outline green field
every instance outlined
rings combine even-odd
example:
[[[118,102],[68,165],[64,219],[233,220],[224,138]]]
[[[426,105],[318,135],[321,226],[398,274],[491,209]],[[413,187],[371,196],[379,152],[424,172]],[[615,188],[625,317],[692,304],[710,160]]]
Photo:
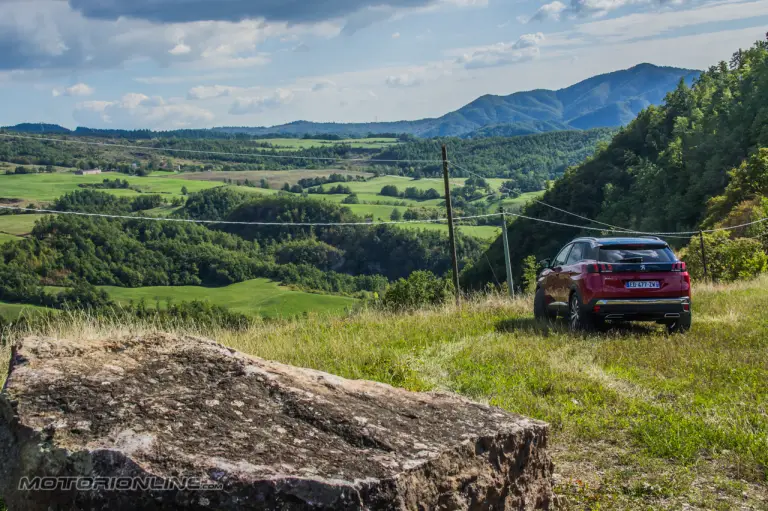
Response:
[[[40,202],[50,202],[65,194],[79,189],[78,184],[94,184],[101,183],[105,179],[116,179],[126,180],[133,186],[137,186],[144,192],[180,196],[182,187],[186,187],[190,193],[214,187],[221,186],[221,183],[205,181],[182,181],[175,177],[161,176],[136,177],[118,173],[106,172],[99,175],[78,176],[72,173],[11,175],[0,175],[0,197]],[[130,196],[138,195],[134,190],[103,190],[117,195]]]
[[[126,304],[132,301],[137,302],[143,299],[151,306],[157,301],[164,302],[170,301],[177,302],[198,300],[210,302],[250,316],[279,317],[290,317],[307,313],[340,313],[355,303],[355,299],[339,296],[316,294],[292,290],[265,279],[256,279],[220,288],[209,288],[196,286],[125,288],[102,286],[112,299],[121,304]]]
[[[507,199],[500,201],[507,211],[512,212],[518,212],[525,206],[528,201],[535,199],[540,199],[544,195],[545,191],[541,191],[537,192],[533,192],[525,193],[518,197],[513,199]]]
[[[0,245],[12,241],[17,241],[21,239],[20,237],[3,233],[0,233]]]
[[[105,173],[93,176],[77,176],[70,173],[12,175],[0,175],[0,195],[9,198],[21,199],[35,203],[51,202],[62,195],[80,189],[78,185],[82,183],[96,184],[106,179],[125,179],[145,192],[163,194],[169,197],[181,195],[181,188],[186,187],[189,193],[226,185],[219,181],[219,173],[191,174],[180,174],[168,172],[156,172],[147,177],[128,176],[116,173]],[[357,194],[361,204],[347,206],[356,214],[362,217],[373,215],[375,221],[389,221],[394,208],[404,213],[408,207],[437,209],[440,217],[444,217],[443,199],[420,201],[380,196],[379,192],[384,185],[395,185],[402,191],[411,186],[421,190],[435,189],[443,196],[443,181],[439,179],[414,179],[391,176],[383,176],[363,182],[355,181],[343,184]],[[0,234],[19,236],[28,234],[40,215],[0,216]],[[293,182],[304,177],[326,176],[329,171],[297,171],[276,172],[247,172],[253,180],[261,173],[278,182],[283,174]],[[462,233],[484,239],[492,239],[499,235],[498,228],[485,226],[462,226]],[[537,192],[502,201],[509,211],[518,211],[530,198],[538,196],[543,192]],[[419,223],[403,225],[407,228],[422,228],[447,232],[447,225]],[[250,193],[272,195],[277,194],[279,190],[240,186],[236,189]],[[311,194],[310,198],[341,203],[348,195]],[[147,216],[166,217],[175,210],[169,206],[145,212]],[[119,196],[132,197],[138,195],[135,190],[117,189],[103,191]],[[463,185],[464,179],[454,179],[451,184],[458,186]],[[501,186],[502,179],[489,180],[493,186]],[[495,211],[499,204],[488,204],[488,211]],[[14,238],[2,236],[0,242],[4,242]],[[239,173],[228,172],[236,178]],[[404,202],[407,206],[396,205]]]
[[[0,215],[0,233],[18,236],[23,236],[31,233],[35,223],[45,215],[35,214],[18,214],[16,215]]]
[[[0,317],[8,321],[14,321],[22,315],[29,315],[41,311],[50,310],[43,307],[29,305],[5,303],[6,302],[0,302]]]

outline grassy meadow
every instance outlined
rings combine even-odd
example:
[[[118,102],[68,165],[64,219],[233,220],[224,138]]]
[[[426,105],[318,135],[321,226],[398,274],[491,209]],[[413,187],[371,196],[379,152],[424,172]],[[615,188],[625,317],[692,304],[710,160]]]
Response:
[[[37,202],[51,202],[63,195],[79,189],[79,184],[97,184],[108,178],[126,180],[133,186],[139,187],[142,192],[180,196],[182,187],[186,186],[189,192],[193,192],[221,185],[220,183],[203,181],[182,181],[167,173],[161,175],[144,177],[128,176],[124,174],[113,172],[107,172],[97,175],[78,176],[70,172],[61,172],[46,174],[0,175],[0,196],[4,198],[18,199]],[[131,190],[103,190],[118,195],[135,196],[138,192]]]
[[[162,308],[169,301],[176,302],[197,300],[210,302],[253,317],[260,316],[273,318],[278,317],[291,317],[311,313],[330,313],[337,314],[354,305],[355,300],[347,297],[310,293],[293,290],[266,279],[256,279],[219,288],[210,288],[195,286],[179,286],[134,288],[102,287],[116,303],[123,304],[145,300],[150,307],[159,301]]]
[[[0,233],[16,236],[22,236],[30,234],[36,222],[45,215],[39,214],[17,214],[15,215],[0,215]]]
[[[561,322],[542,324],[533,321],[531,298],[487,297],[465,304],[460,310],[451,305],[402,315],[369,310],[346,316],[312,315],[306,319],[259,324],[246,331],[179,332],[205,335],[246,353],[356,379],[370,379],[417,391],[439,390],[452,392],[551,423],[551,449],[556,471],[556,489],[562,509],[593,510],[768,509],[768,319],[763,312],[768,306],[768,276],[755,281],[723,286],[699,285],[694,290],[694,328],[689,334],[669,336],[657,325],[634,325],[595,335],[571,334]],[[153,327],[74,320],[49,325],[33,333],[67,338],[136,335]]]

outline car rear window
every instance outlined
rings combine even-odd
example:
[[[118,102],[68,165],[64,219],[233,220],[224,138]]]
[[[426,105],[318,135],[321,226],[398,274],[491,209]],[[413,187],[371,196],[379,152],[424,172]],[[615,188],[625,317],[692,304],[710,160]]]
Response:
[[[658,263],[675,262],[676,258],[673,252],[667,247],[641,246],[635,245],[615,245],[611,246],[602,246],[599,250],[599,261],[609,263]]]

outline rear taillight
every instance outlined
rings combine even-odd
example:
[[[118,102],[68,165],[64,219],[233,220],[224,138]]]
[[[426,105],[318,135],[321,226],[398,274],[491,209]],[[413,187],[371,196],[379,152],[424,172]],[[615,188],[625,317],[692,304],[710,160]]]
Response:
[[[587,273],[608,273],[613,272],[613,267],[611,264],[599,263],[591,263],[587,265]]]
[[[687,267],[685,262],[674,262],[672,266],[672,271],[682,272],[686,272]]]

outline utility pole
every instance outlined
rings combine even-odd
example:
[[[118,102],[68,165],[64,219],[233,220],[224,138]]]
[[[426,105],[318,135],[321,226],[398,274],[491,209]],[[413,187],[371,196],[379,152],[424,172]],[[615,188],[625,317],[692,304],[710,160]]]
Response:
[[[452,205],[450,190],[449,173],[449,165],[447,153],[447,148],[444,143],[442,146],[443,170],[445,187],[446,203],[449,231],[449,238],[453,270],[453,281],[455,289],[457,306],[461,304],[461,292],[459,282],[459,276],[454,225]]]
[[[702,231],[699,232],[700,237],[700,241],[701,247],[704,274],[705,279],[708,278],[708,267],[707,262],[705,245]]]
[[[501,208],[502,218],[502,233],[504,248],[504,252],[506,271],[506,276],[507,284],[509,289],[510,297],[514,299],[515,297],[514,284],[512,272],[511,258],[509,246],[507,229],[506,214],[503,207]]]

